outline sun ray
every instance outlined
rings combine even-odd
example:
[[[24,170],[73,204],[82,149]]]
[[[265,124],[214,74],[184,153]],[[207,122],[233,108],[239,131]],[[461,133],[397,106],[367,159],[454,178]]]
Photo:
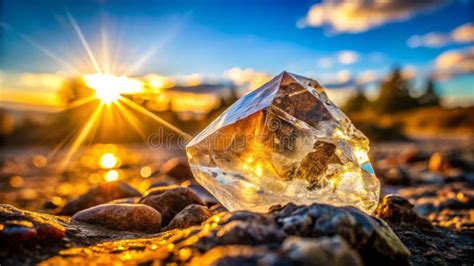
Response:
[[[65,170],[71,159],[85,140],[89,135],[89,134],[95,125],[96,127],[96,122],[101,113],[102,110],[104,105],[99,105],[94,111],[90,117],[85,124],[85,125],[80,131],[77,137],[76,137],[66,153],[63,160],[60,162],[59,167],[60,172],[63,172]]]
[[[141,106],[129,99],[125,97],[121,96],[118,100],[122,102],[133,109],[163,125],[168,128],[184,137],[187,140],[191,140],[192,136],[173,125],[160,117]]]
[[[154,42],[154,44],[152,48],[147,51],[133,63],[123,71],[122,75],[128,76],[133,74],[142,68],[145,63],[160,49],[169,41],[176,35],[181,25],[178,25],[168,30],[170,31],[166,33],[161,35],[162,37],[158,42]]]
[[[119,102],[116,106],[121,114],[134,129],[143,141],[145,141],[147,138],[145,133],[137,118],[127,109]]]
[[[127,31],[126,28],[122,28],[118,30],[118,31],[114,36],[115,43],[111,49],[111,63],[112,61],[111,68],[111,73],[119,73],[121,65],[120,65],[116,62],[124,62],[123,58],[122,47],[122,41],[126,35]]]
[[[64,147],[73,137],[74,135],[77,131],[71,131],[59,144],[55,146],[51,152],[46,156],[48,161],[52,161],[52,158],[55,158],[56,156]]]
[[[90,47],[82,32],[82,31],[76,21],[73,17],[69,12],[66,12],[68,16],[70,22],[74,29],[84,48],[95,69],[98,73],[103,73],[103,72]]]
[[[121,75],[127,76],[132,74],[136,72],[138,70],[155,54],[158,49],[158,47],[154,47],[156,48],[151,49],[142,56],[134,63],[124,71]]]
[[[23,40],[39,50],[44,54],[53,60],[60,65],[66,68],[71,71],[75,74],[82,75],[82,73],[76,68],[62,59],[51,51],[40,44],[31,38],[15,30],[10,26],[5,23],[0,23],[0,27],[11,32],[15,34]]]
[[[111,73],[110,70],[111,72],[110,63],[111,65],[110,58],[109,43],[108,36],[104,23],[102,23],[101,26],[101,35],[100,33],[101,39],[101,54],[102,54],[101,58],[101,62],[103,65],[105,73]]]
[[[67,107],[62,110],[63,111],[72,109],[85,105],[94,101],[98,99],[97,98],[96,96],[90,96],[88,97],[82,98],[69,103],[68,103]]]

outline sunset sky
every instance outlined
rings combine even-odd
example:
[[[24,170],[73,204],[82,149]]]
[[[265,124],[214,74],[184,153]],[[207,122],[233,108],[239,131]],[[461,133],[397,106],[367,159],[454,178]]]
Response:
[[[406,77],[415,77],[414,84],[422,88],[426,76],[434,76],[438,81],[438,89],[449,105],[464,105],[474,103],[474,26],[474,1],[451,1],[435,0],[413,1],[406,0],[382,1],[227,1],[129,1],[122,0],[44,1],[2,0],[0,21],[0,86],[9,93],[26,89],[23,83],[18,82],[25,73],[70,76],[95,72],[93,61],[79,38],[83,35],[101,68],[115,74],[141,76],[151,73],[178,78],[197,77],[205,81],[228,79],[240,84],[275,75],[284,70],[315,78],[329,87],[344,90],[363,84],[370,95],[378,83],[394,66],[401,66]],[[41,92],[48,89],[45,85]]]

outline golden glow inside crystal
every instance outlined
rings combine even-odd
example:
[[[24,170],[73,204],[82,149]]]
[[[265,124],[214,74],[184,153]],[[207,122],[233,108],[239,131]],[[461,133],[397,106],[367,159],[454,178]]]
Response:
[[[377,206],[380,190],[380,183],[375,175],[368,159],[369,143],[367,137],[357,130],[345,114],[330,101],[323,89],[316,81],[287,72],[283,72],[261,87],[239,99],[188,144],[186,150],[189,162],[195,178],[227,208],[232,211],[245,210],[264,212],[272,205],[292,202],[298,204],[324,203],[339,206],[351,205],[371,214]]]

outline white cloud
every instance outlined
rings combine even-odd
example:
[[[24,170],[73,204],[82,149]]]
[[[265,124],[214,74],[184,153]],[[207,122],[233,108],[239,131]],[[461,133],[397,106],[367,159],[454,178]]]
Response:
[[[297,26],[301,28],[306,27],[319,27],[327,25],[335,32],[362,32],[382,25],[394,21],[400,21],[409,19],[417,12],[439,5],[446,1],[440,0],[425,0],[421,1],[403,0],[352,0],[348,1],[334,0],[323,0],[323,2],[313,5],[309,10],[306,16],[297,23]]]
[[[458,27],[453,31],[451,35],[453,40],[460,43],[474,42],[474,23],[467,23]]]
[[[261,86],[273,77],[267,73],[257,71],[251,68],[244,68],[244,69],[237,67],[224,71],[224,76],[243,88],[246,91],[250,91],[255,89]]]
[[[337,82],[340,83],[345,83],[349,82],[352,78],[352,75],[350,71],[346,70],[341,70],[336,74]]]
[[[358,62],[361,56],[358,52],[349,50],[343,50],[329,56],[322,57],[317,60],[317,66],[322,69],[332,68],[335,64],[346,65],[350,65],[355,63]]]
[[[435,59],[434,66],[434,77],[438,79],[448,79],[454,76],[459,75],[470,73],[474,73],[474,46],[472,46],[467,48],[458,50],[450,50],[445,52],[441,54]]]
[[[453,43],[468,43],[474,41],[474,23],[466,23],[454,29],[448,33],[440,33],[434,32],[428,33],[424,35],[414,35],[410,37],[407,41],[407,45],[412,48],[421,47],[439,48]]]
[[[169,76],[167,77],[163,76],[163,78],[169,79],[169,81],[174,83],[179,85],[186,86],[197,86],[208,81],[207,78],[200,74],[194,73],[193,74],[179,75]]]
[[[358,53],[357,53],[353,51],[340,51],[337,56],[338,62],[342,63],[340,64],[345,64],[347,65],[352,64],[358,61],[359,57]]]
[[[440,33],[436,33],[432,32],[425,35],[415,35],[410,37],[407,41],[407,45],[412,48],[420,47],[422,46],[434,48],[438,48],[446,45],[450,43],[450,39],[449,35],[444,34]]]

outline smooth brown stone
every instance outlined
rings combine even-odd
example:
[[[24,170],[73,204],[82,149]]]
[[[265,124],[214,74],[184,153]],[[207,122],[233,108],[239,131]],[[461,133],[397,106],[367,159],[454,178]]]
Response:
[[[144,204],[102,204],[76,213],[72,218],[74,220],[102,226],[112,229],[118,230],[151,233],[156,233],[160,231],[161,227],[162,217],[158,211]]]

